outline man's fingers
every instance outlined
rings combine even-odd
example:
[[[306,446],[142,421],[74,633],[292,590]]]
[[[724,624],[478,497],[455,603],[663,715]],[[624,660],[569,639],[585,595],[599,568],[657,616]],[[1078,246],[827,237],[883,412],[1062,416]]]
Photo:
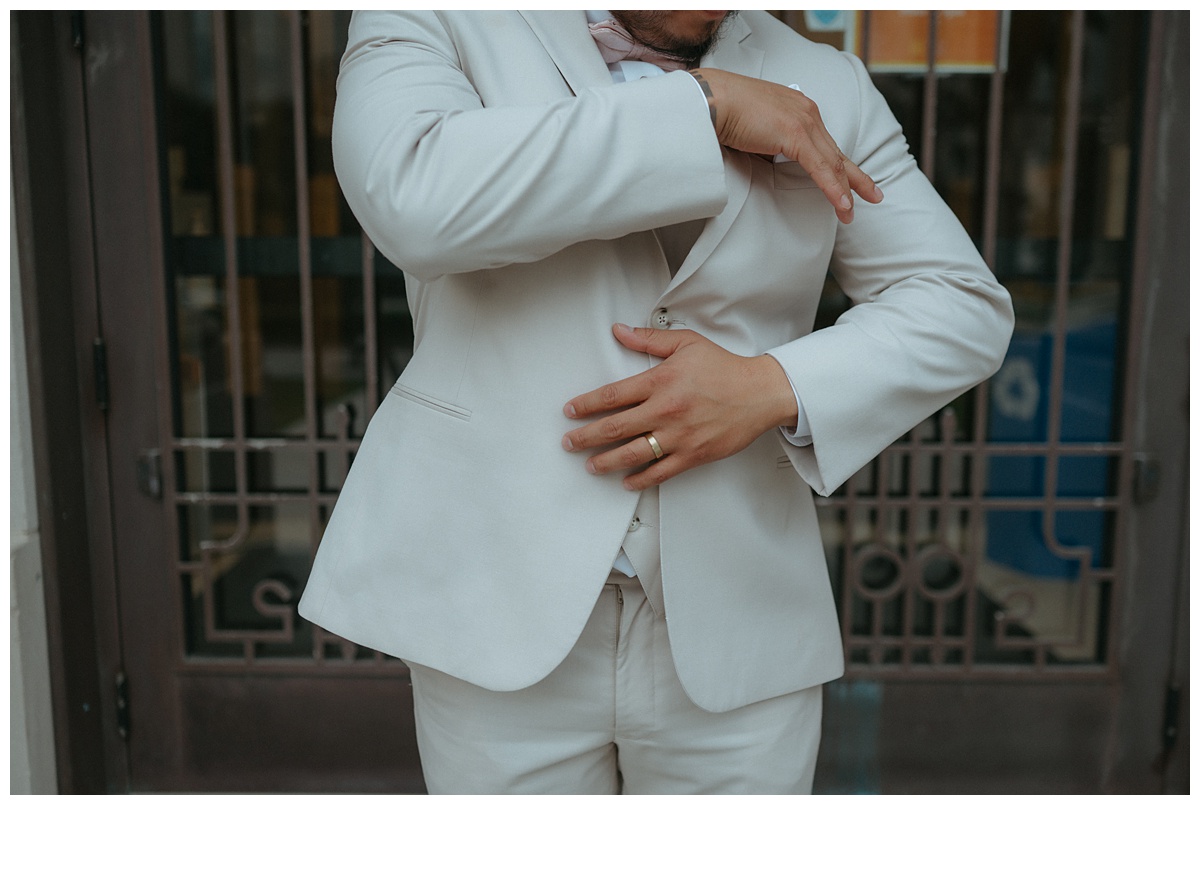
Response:
[[[601,475],[641,467],[659,460],[645,434],[640,434],[623,445],[592,456],[586,463],[586,469],[593,474]]]
[[[625,488],[632,491],[641,491],[660,484],[687,469],[683,458],[668,455],[661,460],[652,463],[644,469],[630,475],[624,479],[622,483]]]
[[[586,466],[589,472],[598,475],[635,470],[623,479],[622,483],[625,488],[632,491],[640,491],[662,483],[687,469],[688,461],[682,456],[665,453],[661,459],[655,458],[648,442],[643,435],[631,440],[625,445],[589,458]]]
[[[564,414],[571,418],[583,418],[639,404],[647,398],[650,392],[650,388],[645,377],[646,373],[640,374],[614,382],[575,397],[564,405]]]
[[[838,152],[840,160],[828,165],[820,165],[809,171],[813,179],[821,189],[843,223],[850,223],[853,219],[853,197],[855,193],[869,203],[877,203],[883,200],[883,192],[870,177]]]
[[[572,418],[582,418],[638,404],[648,398],[652,390],[647,371],[604,386],[571,399],[564,407],[564,414]],[[698,336],[688,331],[661,330],[645,328],[632,328],[624,324],[613,325],[613,335],[624,346],[630,349],[665,359]]]
[[[833,207],[838,218],[843,223],[850,223],[853,219],[853,195],[850,189],[829,170],[822,171],[810,171],[810,175],[821,189],[829,202]]]
[[[647,423],[651,420],[645,409],[637,407],[646,399],[643,397],[630,406],[608,414],[584,426],[575,429],[562,436],[562,447],[568,451],[580,451],[605,446],[609,446],[638,437],[647,431]],[[650,451],[649,445],[642,440],[644,445],[640,453],[645,454]],[[573,417],[584,417],[583,412]],[[599,412],[610,411],[602,408]],[[633,463],[643,463],[645,459]]]
[[[632,350],[663,358],[671,355],[686,343],[691,333],[678,330],[665,330],[640,327],[632,328],[624,324],[615,324],[612,329],[615,338],[624,346]]]
[[[885,196],[882,191],[870,176],[865,173],[852,162],[847,161],[848,180],[855,192],[869,203],[880,203]]]
[[[815,105],[808,101],[811,106],[801,130],[800,143],[795,150],[796,158],[822,190],[844,224],[853,220],[853,203],[855,193],[872,204],[882,200],[883,194],[874,181],[844,154],[826,128]]]
[[[840,221],[847,224],[853,219],[853,183],[850,178],[851,167],[858,173],[857,167],[847,159],[823,128],[819,127],[816,131],[803,130],[799,136],[799,142],[784,154],[796,160],[809,174],[813,181],[822,191],[835,210]]]

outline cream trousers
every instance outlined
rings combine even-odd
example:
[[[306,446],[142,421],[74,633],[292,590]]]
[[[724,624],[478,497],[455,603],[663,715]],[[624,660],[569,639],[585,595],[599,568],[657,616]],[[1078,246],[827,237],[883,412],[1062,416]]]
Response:
[[[529,688],[511,692],[493,692],[417,664],[411,664],[418,743],[427,787],[434,794],[790,794],[811,792],[820,734],[822,690],[819,686],[721,713],[711,713],[693,705],[678,681],[669,649],[667,623],[651,605],[637,580],[612,573],[573,651],[549,676]]]

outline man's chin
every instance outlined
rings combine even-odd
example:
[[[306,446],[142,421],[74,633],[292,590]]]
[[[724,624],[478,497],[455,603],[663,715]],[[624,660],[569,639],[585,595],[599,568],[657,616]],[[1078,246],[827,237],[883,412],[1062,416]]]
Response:
[[[613,16],[629,30],[636,40],[655,50],[678,58],[691,66],[697,64],[716,45],[726,24],[736,17],[738,11],[662,12],[614,11]]]

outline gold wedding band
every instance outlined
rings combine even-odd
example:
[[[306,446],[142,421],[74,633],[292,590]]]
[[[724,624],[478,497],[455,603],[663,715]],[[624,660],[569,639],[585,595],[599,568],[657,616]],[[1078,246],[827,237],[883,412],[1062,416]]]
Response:
[[[652,433],[645,433],[643,436],[650,445],[656,461],[664,457],[664,452]]]

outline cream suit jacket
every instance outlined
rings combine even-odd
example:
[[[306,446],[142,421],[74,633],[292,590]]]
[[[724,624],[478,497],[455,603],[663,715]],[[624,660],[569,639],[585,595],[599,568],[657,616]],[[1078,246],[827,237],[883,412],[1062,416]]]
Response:
[[[887,198],[878,206],[857,202],[854,223],[844,226],[803,169],[720,148],[693,79],[684,71],[616,86],[589,35],[583,12],[478,12],[356,12],[340,74],[334,124],[334,161],[346,198],[372,241],[405,273],[415,330],[415,354],[369,425],[321,544],[300,608],[302,616],[350,640],[496,690],[522,689],[549,674],[577,641],[639,504],[617,475],[593,476],[559,441],[573,425],[562,405],[577,394],[647,369],[656,360],[620,347],[609,332],[613,323],[692,330],[741,355],[774,355],[793,379],[809,416],[814,445],[798,449],[772,431],[735,456],[688,471],[659,487],[661,577],[670,641],[680,680],[697,705],[718,712],[834,679],[844,671],[840,635],[812,494],[828,494],[904,432],[997,369],[1012,329],[1011,301],[912,159],[898,126],[858,59],[807,41],[764,13],[742,13],[704,64],[799,87],[814,100],[839,147],[879,183]],[[671,277],[653,228],[700,218],[709,219],[678,273]],[[831,327],[810,334],[826,273],[830,268],[854,305]]]

